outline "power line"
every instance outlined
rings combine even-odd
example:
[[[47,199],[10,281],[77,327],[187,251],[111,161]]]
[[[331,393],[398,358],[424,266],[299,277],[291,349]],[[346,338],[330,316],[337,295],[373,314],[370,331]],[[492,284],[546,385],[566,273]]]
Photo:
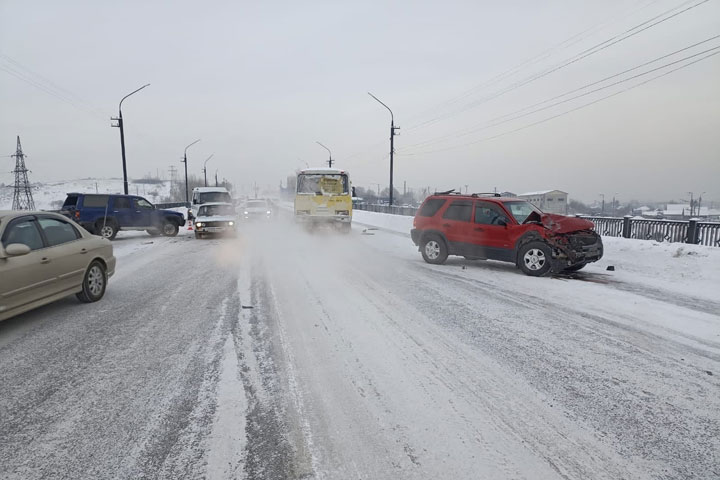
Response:
[[[445,102],[436,105],[414,115],[411,119],[430,111],[437,110],[446,106],[449,106],[472,95],[479,90],[497,83],[502,80],[515,74],[523,69],[526,65],[530,65],[549,57],[556,51],[568,48],[582,41],[595,31],[600,29],[607,24],[615,20],[619,15],[610,17],[596,25],[576,34],[532,57],[520,63],[480,84],[473,87]],[[622,18],[628,17],[649,6],[660,0],[654,0],[647,4],[623,15]],[[640,3],[646,3],[642,1]]]
[[[582,86],[575,89],[504,115],[489,120],[481,126],[474,127],[459,133],[448,135],[410,145],[404,148],[427,147],[451,138],[460,138],[476,132],[497,126],[571,101],[646,75],[662,69],[720,48],[717,46],[644,72],[573,97],[518,115],[517,114],[538,106],[545,104],[591,87],[636,70],[713,40],[720,38],[720,34],[710,38],[673,52],[654,59],[637,66]]]
[[[547,122],[582,109],[629,91],[680,70],[719,54],[720,51],[716,51],[705,56],[658,75],[639,83],[600,98],[574,108],[518,128],[503,133],[462,144],[435,150],[404,154],[399,152],[398,155],[405,156],[414,156],[423,155],[451,150],[495,139],[533,127]]]
[[[710,1],[711,0],[703,0],[682,10],[664,18],[660,18],[671,12],[688,4],[696,0],[688,0],[680,5],[672,8],[621,33],[610,38],[583,51],[553,67],[519,82],[511,85],[500,91],[475,101],[456,111],[439,116],[408,128],[407,130],[413,130],[431,124],[449,117],[477,107],[510,92],[536,81],[612,46],[680,15]]]

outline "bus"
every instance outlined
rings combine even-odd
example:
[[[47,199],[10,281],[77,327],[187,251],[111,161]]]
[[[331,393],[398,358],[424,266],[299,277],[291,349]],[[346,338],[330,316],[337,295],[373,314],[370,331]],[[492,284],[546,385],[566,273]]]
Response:
[[[329,168],[302,169],[297,175],[294,208],[296,222],[310,226],[323,225],[329,225],[334,226],[345,232],[349,232],[351,228],[352,214],[352,207],[351,186],[348,171]]]

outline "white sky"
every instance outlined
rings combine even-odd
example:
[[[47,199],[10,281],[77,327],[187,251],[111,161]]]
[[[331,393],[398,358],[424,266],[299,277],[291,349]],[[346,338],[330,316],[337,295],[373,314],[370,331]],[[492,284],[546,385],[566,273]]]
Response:
[[[488,129],[486,122],[720,34],[720,0],[711,0],[635,36],[490,101],[478,102],[674,7],[688,7],[701,1],[517,1],[509,2],[463,1],[261,2],[33,1],[0,0],[0,152],[7,156],[15,151],[15,136],[20,134],[33,181],[122,175],[119,130],[109,126],[121,97],[146,83],[152,84],[123,103],[129,177],[137,177],[178,166],[185,146],[200,137],[202,141],[189,149],[189,171],[200,176],[203,161],[213,153],[207,169],[241,186],[278,184],[300,167],[321,165],[328,155],[315,141],[330,146],[339,167],[350,170],[355,186],[388,186],[389,113],[365,93],[371,91],[393,109],[400,136],[396,137],[395,186],[450,188],[468,185],[471,191],[506,190],[517,192],[558,188],[585,202],[616,194],[621,200],[684,199],[690,190],[720,203],[720,54],[566,116],[492,140],[486,138],[520,128],[648,79],[651,75]],[[615,81],[720,45],[719,38],[621,77]],[[513,75],[449,102],[529,59],[536,59]],[[11,182],[12,158],[0,156],[0,182]],[[577,43],[545,52],[581,32]],[[455,136],[473,127],[486,127],[463,137]],[[446,140],[424,146],[411,146],[446,136]],[[411,128],[439,116],[441,121]]]

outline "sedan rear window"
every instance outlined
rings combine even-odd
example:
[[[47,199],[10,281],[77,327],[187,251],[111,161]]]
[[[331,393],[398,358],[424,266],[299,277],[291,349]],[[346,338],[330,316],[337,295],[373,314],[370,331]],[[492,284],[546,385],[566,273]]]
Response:
[[[43,231],[48,242],[48,246],[54,246],[77,240],[80,236],[79,232],[69,223],[53,218],[39,218],[38,221]]]

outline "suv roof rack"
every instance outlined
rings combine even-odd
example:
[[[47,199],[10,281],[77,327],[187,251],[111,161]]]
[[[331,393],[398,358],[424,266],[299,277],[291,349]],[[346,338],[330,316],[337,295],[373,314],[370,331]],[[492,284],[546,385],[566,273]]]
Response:
[[[496,192],[481,192],[477,193],[472,193],[471,196],[473,197],[488,196],[497,197],[501,197],[501,194],[500,194]]]
[[[434,195],[445,195],[456,194],[460,194],[454,190],[456,189],[451,189],[451,190],[439,192],[438,191],[434,192]]]

